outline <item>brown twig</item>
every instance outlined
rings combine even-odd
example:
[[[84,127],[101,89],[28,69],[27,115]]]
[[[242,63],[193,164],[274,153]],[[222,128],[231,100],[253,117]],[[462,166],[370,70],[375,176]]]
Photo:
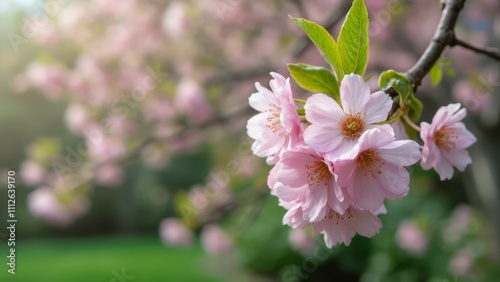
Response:
[[[454,37],[451,43],[450,42],[450,47],[459,46],[463,47],[464,48],[489,57],[496,60],[500,61],[500,50],[496,48],[486,47],[478,47],[471,44],[467,42],[461,40]]]
[[[446,47],[452,43],[454,38],[454,29],[459,13],[464,6],[465,0],[448,0],[444,2],[444,6],[441,18],[434,35],[433,39],[427,47],[423,54],[417,62],[406,74],[411,83],[415,85],[415,90],[420,85],[422,80],[439,58]]]

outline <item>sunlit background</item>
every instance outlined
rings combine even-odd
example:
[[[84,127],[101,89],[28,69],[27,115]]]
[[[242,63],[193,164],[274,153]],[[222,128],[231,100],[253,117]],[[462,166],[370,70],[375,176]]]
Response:
[[[1,212],[2,226],[7,226],[7,171],[16,172],[16,275],[8,274],[8,229],[0,229],[0,281],[87,281],[365,281],[500,281],[500,205],[499,94],[499,63],[458,47],[447,50],[439,64],[443,80],[436,87],[427,76],[417,93],[426,106],[421,120],[430,121],[436,109],[453,101],[462,103],[470,111],[465,123],[479,140],[470,150],[474,163],[463,173],[457,172],[453,180],[442,182],[434,171],[423,171],[419,165],[409,168],[413,180],[408,197],[387,203],[388,214],[380,216],[384,226],[378,235],[369,239],[357,235],[349,247],[339,245],[330,250],[312,230],[294,230],[281,224],[285,211],[268,190],[266,180],[270,167],[250,151],[252,140],[246,136],[246,120],[255,113],[246,104],[256,81],[268,87],[270,70],[289,76],[286,64],[299,62],[326,65],[317,50],[311,45],[287,15],[304,17],[325,25],[336,37],[350,1],[230,0],[138,1],[94,0],[0,1],[0,133]],[[433,36],[440,14],[439,0],[411,1],[365,0],[370,16],[370,56],[366,78],[375,91],[379,74],[388,68],[406,72],[417,60]],[[456,30],[460,37],[480,46],[500,46],[500,4],[494,0],[468,1]],[[293,83],[294,93],[307,99],[308,94]]]

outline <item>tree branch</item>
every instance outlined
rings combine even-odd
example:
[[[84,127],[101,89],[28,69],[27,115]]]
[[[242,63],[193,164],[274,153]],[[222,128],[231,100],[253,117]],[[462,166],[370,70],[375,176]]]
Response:
[[[464,6],[465,0],[443,0],[443,11],[438,25],[433,38],[422,55],[414,66],[409,70],[405,74],[409,80],[414,86],[414,91],[416,91],[422,80],[432,67],[438,60],[447,46],[452,46],[456,39],[454,33],[454,28],[458,19],[458,15]],[[394,101],[390,112],[389,112],[388,117],[392,116],[399,108],[399,102]],[[392,87],[384,92],[393,97],[397,96],[398,94]]]
[[[496,60],[500,61],[500,50],[496,48],[486,47],[478,47],[466,42],[456,38],[453,38],[452,42],[450,43],[450,47],[459,46],[463,47],[464,48],[489,57]]]
[[[446,47],[452,43],[454,39],[454,29],[459,13],[464,6],[465,0],[446,0],[444,3],[444,7],[441,18],[433,38],[421,57],[417,62],[406,74],[411,83],[415,85],[415,90],[420,85],[422,80],[439,58]]]

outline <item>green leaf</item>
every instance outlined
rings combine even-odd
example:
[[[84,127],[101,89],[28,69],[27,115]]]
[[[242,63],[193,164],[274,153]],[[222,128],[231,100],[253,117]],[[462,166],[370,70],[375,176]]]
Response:
[[[335,72],[340,81],[343,76],[343,72],[342,65],[337,44],[334,39],[326,29],[319,25],[315,23],[302,18],[298,18],[290,17],[307,35],[311,40],[316,47],[327,62]]]
[[[413,91],[413,87],[410,82],[406,76],[393,70],[387,70],[380,75],[379,80],[379,88],[383,91],[388,90],[386,89],[393,88],[400,96],[400,106],[403,106],[406,100]]]
[[[339,100],[339,85],[335,77],[331,72],[324,68],[319,66],[315,66],[306,64],[287,64],[288,68],[292,76],[299,86],[306,90],[313,92],[317,92],[327,94],[331,96],[338,102]]]
[[[354,0],[353,4],[346,17],[338,38],[338,48],[339,50],[344,73],[347,74],[354,73],[359,75],[363,75],[366,69],[368,58],[369,45],[368,28],[369,21],[368,18],[368,13],[363,0]]]
[[[435,86],[439,85],[440,81],[441,83],[442,77],[443,75],[442,70],[438,64],[439,63],[437,63],[433,65],[430,71],[430,76],[432,84]]]

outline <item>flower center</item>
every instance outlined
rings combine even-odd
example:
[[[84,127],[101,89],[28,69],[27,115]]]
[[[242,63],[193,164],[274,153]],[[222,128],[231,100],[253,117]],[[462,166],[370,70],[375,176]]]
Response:
[[[359,138],[362,134],[364,130],[364,122],[361,117],[359,112],[356,115],[348,114],[345,118],[340,124],[340,126],[342,133],[346,138],[351,139],[355,139]]]
[[[270,109],[266,110],[267,113],[268,111],[267,123],[266,127],[270,129],[273,133],[275,133],[282,130],[283,128],[280,117],[281,111],[279,107],[274,104],[270,104]],[[281,132],[279,134],[280,136],[284,134],[285,133]]]
[[[434,136],[434,140],[436,144],[440,149],[448,152],[454,149],[455,149],[456,145],[454,141],[454,139],[458,139],[458,135],[456,134],[456,130],[453,128],[446,128],[446,127],[437,131]]]
[[[374,177],[378,174],[382,174],[381,168],[385,164],[383,160],[378,156],[377,152],[374,151],[370,149],[369,149],[360,153],[357,160],[357,164],[359,171],[363,173],[364,177],[365,176],[369,173],[370,174]]]
[[[332,175],[329,170],[328,165],[323,162],[319,160],[317,160],[311,164],[306,164],[305,166],[308,180],[307,183],[309,186],[313,186],[315,183],[317,187],[318,185],[326,183],[331,179]]]

